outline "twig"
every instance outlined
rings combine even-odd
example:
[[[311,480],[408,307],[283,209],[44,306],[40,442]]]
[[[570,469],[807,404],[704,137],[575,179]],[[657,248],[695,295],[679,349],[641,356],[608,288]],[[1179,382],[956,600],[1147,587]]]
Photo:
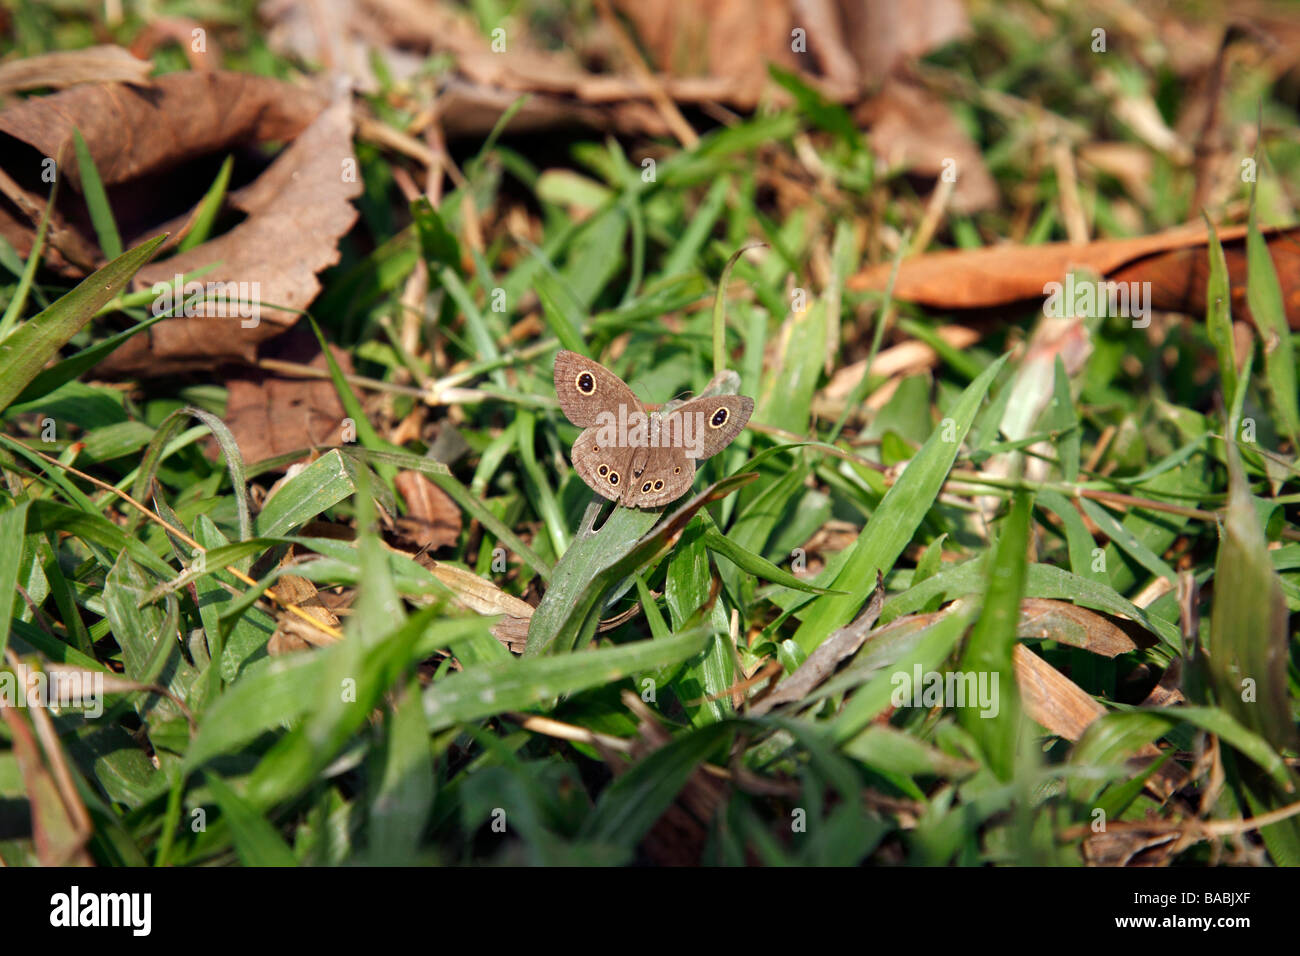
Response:
[[[667,94],[658,78],[652,73],[626,31],[613,12],[607,0],[596,0],[596,7],[609,28],[613,37],[621,52],[646,90],[650,98],[673,134],[683,146],[690,150],[699,143],[699,136],[689,124],[674,102]]]

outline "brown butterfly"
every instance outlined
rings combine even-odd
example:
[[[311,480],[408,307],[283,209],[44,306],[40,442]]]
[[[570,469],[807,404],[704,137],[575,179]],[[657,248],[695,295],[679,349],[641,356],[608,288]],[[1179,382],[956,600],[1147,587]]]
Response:
[[[749,419],[755,404],[750,397],[731,395],[697,398],[667,411],[650,411],[619,377],[595,361],[563,349],[555,358],[554,379],[558,400],[569,421],[584,429],[573,445],[572,458],[575,469],[587,485],[601,495],[626,507],[654,508],[672,501],[687,493],[693,482],[696,460],[713,456],[735,439]]]

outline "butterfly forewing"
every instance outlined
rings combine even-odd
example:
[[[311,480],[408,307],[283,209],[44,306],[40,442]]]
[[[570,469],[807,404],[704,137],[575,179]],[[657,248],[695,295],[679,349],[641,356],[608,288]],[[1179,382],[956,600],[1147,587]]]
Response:
[[[694,416],[694,433],[699,436],[697,461],[706,459],[716,454],[729,444],[740,434],[753,412],[754,402],[752,398],[736,395],[722,395],[694,399],[677,408],[675,414]]]
[[[621,406],[626,407],[625,416],[635,410],[642,410],[643,406],[628,386],[616,375],[596,362],[571,351],[560,350],[555,359],[553,378],[558,400],[568,419],[575,425],[586,428],[597,424],[597,417],[604,411],[617,417]]]

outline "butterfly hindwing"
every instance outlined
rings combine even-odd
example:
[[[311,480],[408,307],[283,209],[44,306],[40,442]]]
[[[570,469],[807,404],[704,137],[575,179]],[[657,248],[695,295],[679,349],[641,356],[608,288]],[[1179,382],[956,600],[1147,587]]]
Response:
[[[573,443],[572,458],[575,469],[583,480],[593,491],[613,501],[618,501],[631,483],[630,464],[633,452],[637,449],[600,446],[598,439],[600,428],[593,426],[585,429]]]
[[[661,447],[634,449],[628,467],[631,479],[624,491],[621,503],[629,507],[654,508],[675,500],[688,491],[693,483],[695,468],[694,461],[687,456],[685,448],[680,445],[669,445]]]

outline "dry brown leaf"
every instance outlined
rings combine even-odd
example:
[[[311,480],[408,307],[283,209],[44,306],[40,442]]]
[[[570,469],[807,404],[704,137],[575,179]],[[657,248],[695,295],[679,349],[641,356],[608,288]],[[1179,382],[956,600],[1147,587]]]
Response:
[[[937,179],[950,169],[957,177],[949,203],[952,212],[964,215],[995,207],[999,201],[998,189],[984,162],[979,148],[958,124],[947,105],[928,91],[898,79],[888,81],[881,92],[856,110],[855,117],[859,125],[870,129],[870,143],[874,152],[892,167],[900,167],[925,177]]]
[[[122,83],[145,84],[154,66],[148,59],[140,59],[121,47],[114,45],[100,45],[78,50],[54,52],[0,64],[0,95],[15,91],[40,88],[61,89],[86,83]]]
[[[1077,685],[1036,654],[1017,643],[1013,649],[1013,662],[1016,681],[1027,716],[1052,733],[1071,741],[1079,740],[1090,724],[1106,713],[1105,708]],[[1180,766],[1166,762],[1148,781],[1148,787],[1165,799],[1185,783],[1187,775]],[[1146,744],[1137,751],[1137,759],[1150,760],[1159,758],[1162,754],[1153,744]]]
[[[524,601],[505,592],[489,581],[469,571],[434,560],[428,564],[433,574],[453,591],[457,604],[485,616],[502,615],[502,619],[491,628],[492,632],[510,651],[521,652],[526,644],[528,626],[535,609]]]
[[[293,378],[252,368],[231,370],[226,378],[228,397],[225,419],[246,462],[250,464],[313,446],[339,444],[342,439],[340,431],[344,411],[332,382],[326,378]],[[328,364],[313,335],[301,325],[270,342],[262,350],[263,356],[306,365],[324,370]],[[353,370],[350,355],[344,350],[331,346],[332,354],[346,375]]]
[[[1021,638],[1048,639],[1086,650],[1110,658],[1126,652],[1136,650],[1137,646],[1122,629],[1100,614],[1063,601],[1029,598],[1022,600],[1017,635]]]
[[[23,257],[29,254],[49,190],[47,158],[57,160],[60,176],[73,187],[61,189],[46,250],[46,264],[71,276],[85,275],[105,261],[82,198],[72,144],[74,128],[80,130],[106,189],[126,246],[159,232],[199,202],[216,168],[212,161],[231,151],[257,143],[293,139],[315,118],[325,103],[316,94],[270,78],[240,74],[180,72],[157,77],[149,87],[118,83],[77,86],[48,96],[30,98],[0,112],[0,190],[18,209],[17,218],[0,203],[0,231]]]
[[[810,692],[831,676],[842,661],[856,653],[869,638],[871,630],[883,607],[884,589],[882,576],[877,571],[877,585],[866,608],[854,621],[830,634],[790,676],[781,682],[772,693],[755,701],[749,709],[750,716],[759,716],[780,705],[804,699]]]
[[[632,20],[638,36],[660,70],[674,77],[706,75],[731,82],[729,101],[735,106],[753,107],[768,81],[768,63],[798,72],[832,98],[841,101],[856,100],[862,87],[886,77],[903,59],[919,56],[968,32],[968,21],[959,0],[881,0],[866,5],[850,0],[760,0],[620,0],[618,7]],[[795,29],[803,30],[806,49],[795,50]]]
[[[1201,225],[1130,239],[1102,239],[1083,245],[1056,243],[1037,246],[1002,245],[970,250],[943,250],[902,261],[893,293],[898,299],[940,309],[990,309],[1043,298],[1046,283],[1061,282],[1072,268],[1088,268],[1113,282],[1151,281],[1152,309],[1203,314],[1207,274],[1206,229]],[[1287,316],[1292,328],[1300,328],[1300,227],[1263,229],[1282,285]],[[1244,225],[1219,229],[1227,261],[1235,315],[1248,314],[1245,299]],[[892,265],[885,263],[871,266],[849,280],[848,287],[854,291],[885,290]]]
[[[102,374],[157,374],[188,369],[206,369],[219,360],[252,362],[259,343],[282,332],[300,318],[288,309],[306,309],[321,288],[316,274],[339,260],[338,239],[348,231],[358,214],[350,201],[362,191],[351,145],[352,124],[350,99],[341,99],[327,109],[288,147],[256,181],[229,197],[232,204],[248,213],[248,218],[227,232],[188,251],[140,270],[133,282],[135,289],[147,289],[157,283],[172,283],[174,275],[214,266],[200,281],[207,284],[238,283],[242,300],[246,294],[264,304],[254,318],[206,316],[207,311],[223,311],[200,304],[195,317],[170,319],[129,340],[98,367]]]
[[[768,80],[767,64],[772,63],[795,72],[807,58],[792,50],[791,31],[797,26],[790,0],[621,0],[616,6],[633,21],[638,37],[662,72],[673,76],[708,75],[731,81],[729,101],[744,108],[754,106]],[[804,26],[810,52],[820,31],[825,35],[839,31],[838,22]]]
[[[313,626],[302,618],[278,609],[276,630],[268,642],[267,651],[272,657],[307,649],[312,646],[327,646],[338,642],[334,636]],[[330,627],[338,628],[339,618],[322,603],[316,587],[311,581],[293,574],[283,574],[275,581],[275,591],[283,601],[297,605],[309,616]]]
[[[293,139],[320,111],[324,104],[317,94],[267,77],[227,72],[213,73],[179,72],[158,77],[150,88],[115,83],[78,87],[48,96],[25,100],[0,113],[0,131],[32,147],[43,157],[57,157],[62,151],[71,156],[73,128],[81,130],[104,185],[113,186],[153,174],[198,156],[227,151],[235,145]],[[75,166],[65,172],[76,180]]]
[[[1157,825],[1150,830],[1134,829],[1108,829],[1099,833],[1090,833],[1083,841],[1083,852],[1088,865],[1117,867],[1130,866],[1161,866],[1168,862],[1174,855],[1179,846],[1179,833]]]
[[[455,544],[461,531],[462,521],[460,510],[451,497],[424,475],[415,471],[401,471],[395,478],[396,488],[408,505],[409,515],[397,518],[397,527],[412,546],[433,552],[442,547]]]

